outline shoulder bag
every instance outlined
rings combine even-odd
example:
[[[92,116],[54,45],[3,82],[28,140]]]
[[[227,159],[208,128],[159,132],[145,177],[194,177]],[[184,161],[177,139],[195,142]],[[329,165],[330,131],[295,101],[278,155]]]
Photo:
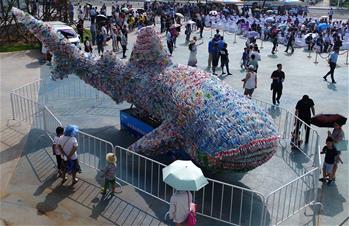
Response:
[[[186,225],[188,226],[192,226],[196,225],[197,220],[196,217],[196,209],[195,204],[190,202],[189,195],[189,194],[187,191],[188,201],[189,213],[186,220]]]

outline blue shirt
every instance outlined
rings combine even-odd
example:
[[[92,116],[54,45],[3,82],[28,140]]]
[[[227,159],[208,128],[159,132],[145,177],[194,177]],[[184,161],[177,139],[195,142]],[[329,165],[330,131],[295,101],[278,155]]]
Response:
[[[336,52],[332,52],[334,53],[331,53],[330,58],[330,62],[335,63],[336,63],[338,58],[338,54]]]
[[[209,40],[208,47],[208,52],[211,53],[213,52],[213,46],[214,42],[211,40],[210,42]]]

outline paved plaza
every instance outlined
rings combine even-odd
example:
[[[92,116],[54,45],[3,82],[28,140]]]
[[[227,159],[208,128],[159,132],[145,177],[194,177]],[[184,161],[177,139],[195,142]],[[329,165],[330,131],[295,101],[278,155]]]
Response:
[[[49,139],[40,131],[28,125],[11,120],[10,90],[37,79],[43,79],[53,86],[57,83],[69,83],[70,79],[54,82],[50,80],[50,66],[37,63],[40,56],[36,50],[14,53],[0,54],[1,82],[1,166],[1,206],[0,217],[5,225],[112,225],[163,225],[171,223],[163,218],[169,206],[129,186],[123,186],[122,191],[115,196],[103,199],[99,192],[102,181],[93,169],[84,167],[81,179],[74,188],[59,186],[59,181],[54,176],[54,162],[52,158]],[[309,53],[301,49],[295,49],[294,55],[284,53],[285,46],[279,45],[276,55],[271,54],[272,43],[257,41],[261,51],[261,59],[258,71],[258,86],[253,94],[254,98],[271,103],[270,78],[278,63],[282,63],[286,77],[280,107],[294,113],[296,102],[306,93],[314,100],[316,113],[336,113],[348,116],[349,109],[349,72],[345,53],[339,56],[338,67],[335,72],[336,84],[325,82],[322,78],[329,69],[326,60],[327,54],[316,57],[315,53]],[[134,142],[134,138],[120,129],[119,110],[130,105],[126,104],[116,106],[112,103],[91,108],[88,103],[69,100],[59,102],[49,103],[55,115],[64,123],[78,124],[82,130],[111,142],[115,145],[126,146]],[[287,220],[281,225],[333,225],[348,224],[349,205],[348,152],[343,152],[342,157],[344,164],[339,166],[336,181],[330,186],[319,184],[318,200],[324,206],[320,209],[316,207],[308,208]],[[300,158],[284,157],[279,151],[268,163],[261,167],[246,173],[235,173],[229,179],[234,183],[267,193],[297,176],[297,170],[305,165]],[[243,92],[241,79],[245,78],[245,72],[240,69],[240,61],[246,38],[225,32],[224,39],[228,46],[231,76],[221,77],[223,81],[231,86],[238,92]],[[183,30],[177,41],[177,45],[172,56],[174,62],[186,65],[189,57],[188,47],[185,43]],[[198,68],[206,71],[208,54],[207,47],[211,35],[216,32],[205,28],[202,46],[198,46]],[[199,217],[198,225],[223,225],[219,222]],[[130,55],[136,36],[134,31],[129,37],[127,56]],[[327,129],[314,127],[319,133],[322,147],[326,137]],[[226,181],[228,175],[213,175],[209,175]],[[278,109],[267,109],[272,114],[278,114]],[[343,128],[348,137],[349,128],[346,124]],[[72,113],[66,105],[75,106]],[[282,161],[289,164],[287,168],[283,165]],[[200,35],[194,32],[191,37]],[[109,43],[107,49],[111,49],[111,43]],[[120,58],[122,53],[117,53]]]

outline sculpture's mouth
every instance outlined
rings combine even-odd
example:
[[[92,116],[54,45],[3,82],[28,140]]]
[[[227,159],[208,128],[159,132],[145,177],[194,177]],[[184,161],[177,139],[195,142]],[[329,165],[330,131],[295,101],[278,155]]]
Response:
[[[277,142],[279,138],[277,135],[272,137],[263,139],[255,140],[247,144],[241,146],[237,148],[224,151],[218,153],[214,156],[220,163],[221,168],[225,169],[240,170],[242,171],[249,170],[261,165],[272,157],[276,150]]]

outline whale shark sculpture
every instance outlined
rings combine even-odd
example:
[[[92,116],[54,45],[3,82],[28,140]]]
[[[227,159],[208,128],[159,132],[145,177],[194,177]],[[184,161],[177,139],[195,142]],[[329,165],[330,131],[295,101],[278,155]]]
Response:
[[[54,55],[53,78],[63,78],[73,73],[86,83],[101,91],[112,98],[117,104],[126,101],[140,107],[156,118],[161,119],[162,123],[159,127],[144,136],[129,147],[131,150],[150,155],[165,151],[164,147],[175,146],[184,150],[203,167],[241,171],[250,170],[268,161],[274,154],[277,141],[279,137],[274,123],[271,117],[251,100],[234,91],[231,87],[210,74],[198,69],[173,63],[169,55],[163,48],[160,38],[153,27],[145,27],[140,30],[129,61],[125,63],[116,57],[115,53],[109,52],[99,57],[84,52],[74,45],[69,43],[60,33],[55,33],[50,26],[40,21],[18,9],[13,7],[12,11],[15,17],[29,29],[49,50]]]

